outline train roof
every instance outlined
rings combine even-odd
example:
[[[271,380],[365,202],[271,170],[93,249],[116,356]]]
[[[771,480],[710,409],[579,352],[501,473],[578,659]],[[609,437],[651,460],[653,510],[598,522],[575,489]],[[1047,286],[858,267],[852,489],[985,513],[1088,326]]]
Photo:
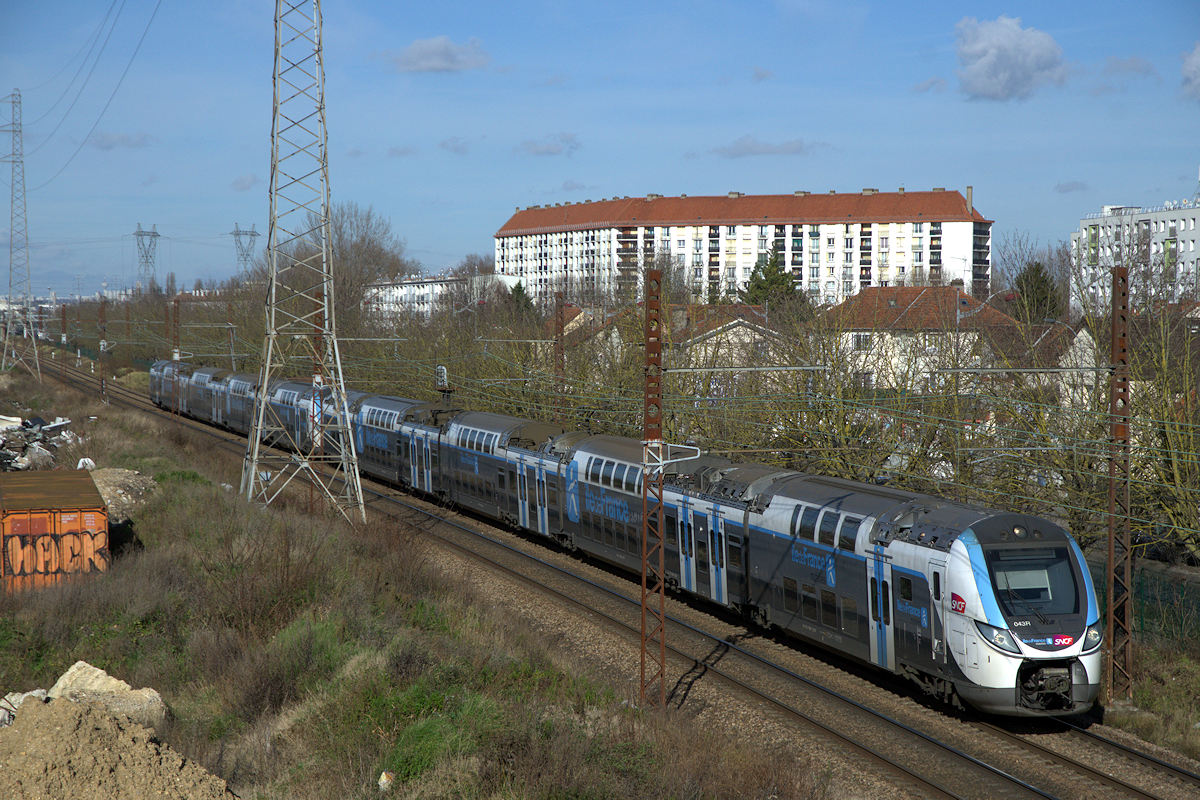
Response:
[[[450,429],[464,427],[498,434],[502,445],[509,447],[519,447],[531,450],[535,450],[565,431],[562,426],[534,420],[529,420],[488,412],[478,412],[468,411],[457,414],[451,422]]]
[[[247,383],[252,386],[256,386],[260,376],[256,373],[236,372],[225,376],[224,380],[227,382],[239,381]]]
[[[362,408],[370,408],[388,411],[396,411],[401,415],[415,405],[419,405],[422,401],[417,400],[384,395],[372,395],[363,399],[359,407]]]
[[[195,369],[192,373],[193,380],[200,378],[210,381],[222,380],[226,376],[230,374],[230,370],[216,367],[203,367]]]
[[[605,434],[589,435],[579,440],[574,447],[574,457],[585,459],[590,456],[594,456],[622,461],[628,463],[641,465],[643,456],[643,447],[641,442],[631,438]]]

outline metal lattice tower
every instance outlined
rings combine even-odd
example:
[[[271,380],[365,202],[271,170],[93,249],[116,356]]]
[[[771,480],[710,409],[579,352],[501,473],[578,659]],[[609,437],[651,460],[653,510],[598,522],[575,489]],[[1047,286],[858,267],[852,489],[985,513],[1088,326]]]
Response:
[[[335,329],[332,264],[330,260],[328,167],[320,0],[277,0],[275,15],[274,99],[269,224],[267,255],[269,273],[264,344],[255,408],[243,469],[241,488],[248,498],[270,504],[297,476],[323,492],[328,501],[350,520],[366,520]],[[300,397],[305,409],[295,426],[288,425],[266,395],[274,381],[289,378],[296,379],[310,373],[312,389]],[[272,450],[264,441],[289,451]]]
[[[0,358],[0,369],[6,369],[21,364],[40,380],[41,376],[36,337],[30,313],[32,298],[27,231],[26,195],[24,177],[21,97],[19,89],[14,89],[10,96],[12,112],[10,123],[6,128],[11,132],[12,150],[6,159],[11,165],[10,271],[6,313],[4,323],[3,354]]]
[[[253,223],[249,230],[241,229],[235,221],[234,230],[229,234],[234,237],[237,254],[238,269],[243,276],[248,273],[252,263],[256,238],[261,235],[254,228]]]
[[[152,225],[152,229],[146,232],[138,222],[134,236],[136,240],[138,253],[138,281],[144,291],[149,291],[156,279],[156,249],[157,241],[160,236],[156,230],[156,225]]]
[[[661,311],[661,269],[649,268],[645,275],[645,357],[643,435],[643,509],[641,571],[641,632],[640,701],[648,707],[665,708],[666,654],[666,634],[664,545],[665,541],[664,518],[663,472],[667,454],[662,435],[662,365],[663,323]]]

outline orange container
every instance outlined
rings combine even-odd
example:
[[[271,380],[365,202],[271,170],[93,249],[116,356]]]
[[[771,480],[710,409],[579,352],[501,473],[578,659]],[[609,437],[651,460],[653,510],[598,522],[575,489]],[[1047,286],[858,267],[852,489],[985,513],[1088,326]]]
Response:
[[[107,509],[87,470],[0,473],[0,577],[7,592],[54,584],[71,575],[107,570],[110,560]]]

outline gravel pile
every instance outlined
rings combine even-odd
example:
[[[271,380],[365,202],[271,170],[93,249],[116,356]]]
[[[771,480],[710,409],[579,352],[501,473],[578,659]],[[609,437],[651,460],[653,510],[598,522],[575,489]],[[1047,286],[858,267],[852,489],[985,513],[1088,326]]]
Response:
[[[222,780],[187,760],[156,739],[150,730],[126,718],[114,717],[94,705],[61,699],[49,702],[24,702],[12,725],[0,730],[0,797],[16,800],[49,800],[54,797],[78,800],[226,800],[233,797]]]

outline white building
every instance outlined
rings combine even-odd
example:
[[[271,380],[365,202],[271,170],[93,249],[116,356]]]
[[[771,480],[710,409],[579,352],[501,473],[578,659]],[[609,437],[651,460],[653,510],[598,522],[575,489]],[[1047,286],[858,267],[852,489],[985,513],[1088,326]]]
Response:
[[[1079,312],[1085,305],[1089,308],[1104,307],[1111,301],[1111,267],[1122,263],[1131,270],[1131,299],[1146,289],[1147,281],[1163,290],[1163,300],[1177,300],[1182,296],[1196,291],[1200,252],[1197,247],[1200,200],[1194,198],[1164,204],[1155,208],[1109,205],[1081,219],[1079,229],[1070,236],[1073,265],[1071,280],[1071,303],[1073,312]]]
[[[406,278],[401,280],[376,283],[369,286],[365,294],[365,302],[374,313],[384,317],[392,317],[408,314],[418,315],[427,318],[432,315],[439,302],[448,292],[465,290],[467,277],[435,276]]]
[[[870,188],[854,194],[796,192],[790,195],[662,196],[628,197],[520,208],[495,235],[496,276],[510,284],[520,280],[534,299],[545,303],[560,289],[570,296],[590,291],[610,295],[618,289],[635,289],[640,268],[662,253],[683,266],[697,296],[717,295],[732,296],[745,287],[755,265],[777,246],[797,285],[818,302],[834,304],[868,286],[900,286],[913,283],[949,284],[959,280],[971,294],[987,295],[991,268],[991,222],[973,208],[971,187],[965,195],[953,190],[879,192]]]

